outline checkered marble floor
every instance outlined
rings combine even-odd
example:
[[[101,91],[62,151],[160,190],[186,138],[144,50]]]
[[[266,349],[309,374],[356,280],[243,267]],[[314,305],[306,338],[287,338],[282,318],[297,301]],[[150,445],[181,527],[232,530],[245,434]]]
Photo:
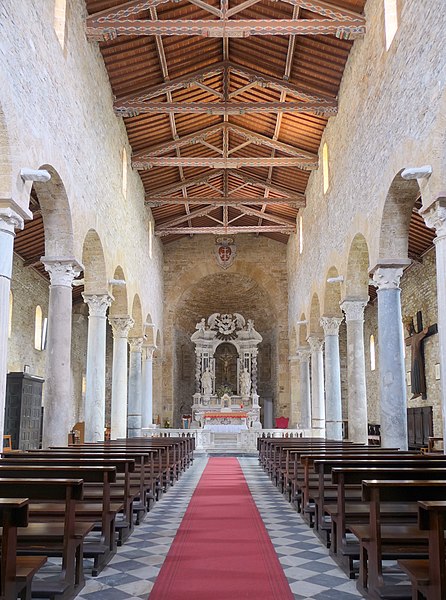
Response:
[[[356,590],[354,581],[349,581],[328,555],[327,551],[308,527],[282,497],[260,468],[256,457],[239,457],[240,462],[252,494],[269,533],[296,600],[353,600],[361,597]],[[148,599],[152,588],[207,461],[204,455],[197,455],[192,466],[152,509],[142,524],[136,527],[131,537],[118,551],[107,567],[95,578],[86,575],[86,585],[76,600],[107,600]]]

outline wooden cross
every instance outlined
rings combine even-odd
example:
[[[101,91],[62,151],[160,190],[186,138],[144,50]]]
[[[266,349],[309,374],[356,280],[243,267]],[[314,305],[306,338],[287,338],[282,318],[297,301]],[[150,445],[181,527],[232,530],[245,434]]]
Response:
[[[417,321],[417,327],[416,330],[412,318],[406,322],[409,335],[405,340],[406,346],[411,346],[411,381],[412,399],[416,398],[420,396],[424,399],[427,399],[425,373],[424,342],[427,338],[434,334],[438,333],[438,325],[434,324],[428,327],[423,328],[422,314],[419,310],[416,315]]]

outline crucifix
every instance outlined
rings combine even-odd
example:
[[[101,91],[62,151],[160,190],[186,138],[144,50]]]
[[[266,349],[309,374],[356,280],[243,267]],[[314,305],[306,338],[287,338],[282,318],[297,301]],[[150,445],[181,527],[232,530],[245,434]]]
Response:
[[[416,316],[417,322],[417,328],[415,329],[413,318],[405,320],[406,327],[409,335],[405,340],[406,346],[411,346],[411,383],[412,399],[421,396],[423,400],[427,398],[426,389],[424,358],[424,340],[434,334],[438,333],[438,325],[434,324],[428,327],[423,328],[422,315],[421,311],[418,311]]]

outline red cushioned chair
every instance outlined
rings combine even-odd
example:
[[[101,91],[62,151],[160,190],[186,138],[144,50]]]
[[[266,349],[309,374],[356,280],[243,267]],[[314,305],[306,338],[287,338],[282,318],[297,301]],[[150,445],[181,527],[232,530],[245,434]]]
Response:
[[[288,429],[289,419],[290,418],[281,416],[275,419],[275,423],[276,423],[275,427],[281,429]]]

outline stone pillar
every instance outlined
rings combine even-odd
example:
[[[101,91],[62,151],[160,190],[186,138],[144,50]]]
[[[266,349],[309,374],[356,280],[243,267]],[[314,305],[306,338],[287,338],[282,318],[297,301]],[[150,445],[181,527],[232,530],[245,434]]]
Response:
[[[403,344],[404,344],[401,313],[400,280],[403,273],[403,267],[409,265],[411,260],[407,260],[382,262],[373,269],[373,278],[377,285],[378,307],[379,376],[380,380],[381,416],[381,434],[382,448],[395,447],[405,451],[408,447],[407,424],[407,404]]]
[[[299,393],[299,360],[297,354],[289,356],[289,373],[290,405],[290,427],[294,427],[300,425],[301,419],[301,413]]]
[[[443,426],[443,438],[446,434],[446,327],[446,198],[441,198],[425,211],[420,211],[428,227],[435,229],[437,235],[434,241],[436,249],[437,296],[438,308],[437,323],[438,321],[439,349],[441,395]],[[446,444],[444,452],[446,453]]]
[[[325,338],[325,394],[326,416],[326,438],[336,440],[342,440],[342,410],[341,387],[340,364],[339,341],[339,327],[344,317],[331,317],[323,316],[320,321],[324,330]]]
[[[142,363],[142,427],[145,428],[153,426],[153,354],[156,348],[154,345],[143,346]]]
[[[46,349],[46,371],[45,394],[43,424],[43,447],[66,445],[68,433],[73,425],[73,416],[71,392],[71,343],[72,321],[72,280],[82,272],[82,266],[72,258],[64,259],[42,257],[42,262],[50,277],[47,344]]]
[[[142,348],[144,340],[141,336],[141,338],[129,338],[128,342],[130,347],[129,381],[128,382],[128,405],[127,428],[127,437],[137,437],[141,436],[141,409],[142,387]]]
[[[347,366],[348,400],[348,437],[351,442],[368,444],[368,437],[367,397],[366,384],[364,338],[364,310],[367,304],[367,300],[345,299],[340,305],[345,315],[347,331]]]
[[[4,426],[5,398],[6,392],[7,357],[8,343],[9,313],[9,302],[13,260],[13,250],[15,234],[15,229],[23,229],[24,221],[22,217],[16,211],[9,207],[4,207],[0,206],[0,435],[3,436]]]
[[[311,387],[312,409],[312,414],[311,427],[325,435],[325,412],[324,389],[323,353],[322,351],[324,340],[317,336],[310,336],[308,339],[311,351]]]
[[[300,364],[300,374],[299,381],[300,395],[301,413],[300,426],[304,429],[310,429],[312,421],[311,405],[310,372],[310,358],[311,352],[310,348],[304,347],[300,347],[297,352],[297,356]]]
[[[113,353],[112,376],[111,418],[111,439],[125,438],[127,435],[127,373],[128,363],[127,340],[129,332],[135,321],[129,316],[123,316],[121,317],[109,317],[109,322],[112,328],[113,334]]]
[[[106,312],[114,299],[108,294],[89,294],[83,293],[83,298],[89,309],[88,326],[85,404],[84,410],[85,418],[85,442],[104,441],[105,417],[105,376],[106,354]]]

